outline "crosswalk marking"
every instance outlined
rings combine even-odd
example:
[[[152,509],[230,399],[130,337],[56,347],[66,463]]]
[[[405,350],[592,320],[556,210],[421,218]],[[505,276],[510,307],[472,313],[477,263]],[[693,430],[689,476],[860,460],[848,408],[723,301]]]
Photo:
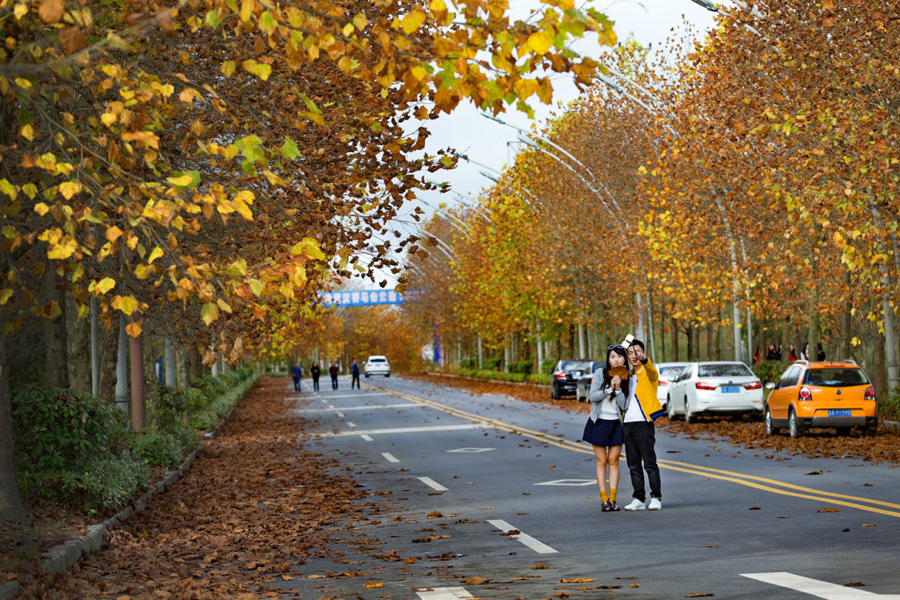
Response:
[[[468,598],[474,598],[464,587],[453,587],[451,588],[433,588],[426,590],[415,590],[421,600],[458,600]]]
[[[786,572],[772,572],[768,573],[756,573],[740,574],[744,577],[782,587],[828,600],[900,600],[900,594],[881,595],[859,589],[813,579]]]

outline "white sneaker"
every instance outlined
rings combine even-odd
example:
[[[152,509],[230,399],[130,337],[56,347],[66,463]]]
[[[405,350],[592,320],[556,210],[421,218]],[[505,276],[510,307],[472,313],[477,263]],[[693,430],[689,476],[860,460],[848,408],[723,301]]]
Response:
[[[651,498],[648,508],[648,510],[661,510],[662,508],[662,504],[660,499],[656,498]]]
[[[631,511],[644,510],[646,507],[645,503],[637,499],[633,499],[632,502],[624,507],[624,510]]]

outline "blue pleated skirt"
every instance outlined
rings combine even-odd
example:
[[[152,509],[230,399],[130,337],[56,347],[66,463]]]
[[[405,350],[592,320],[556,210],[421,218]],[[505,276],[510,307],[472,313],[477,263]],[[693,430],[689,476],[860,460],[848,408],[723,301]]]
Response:
[[[617,419],[613,420],[599,419],[595,423],[588,417],[584,430],[582,438],[585,441],[595,446],[607,447],[624,445],[624,430],[621,422]]]

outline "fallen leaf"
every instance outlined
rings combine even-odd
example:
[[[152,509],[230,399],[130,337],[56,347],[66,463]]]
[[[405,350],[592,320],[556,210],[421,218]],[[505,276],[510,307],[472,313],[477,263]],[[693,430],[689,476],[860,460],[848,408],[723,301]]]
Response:
[[[639,584],[637,583],[628,583],[629,587],[634,588],[638,588],[639,586]]]
[[[682,597],[688,598],[707,597],[712,597],[715,595],[711,593],[694,593],[692,594],[687,594]]]
[[[502,533],[501,535],[511,536],[513,535],[517,535],[521,534],[521,531],[517,529],[513,529]]]
[[[363,586],[368,589],[376,588],[380,588],[384,586],[384,582],[368,582]]]
[[[868,585],[863,582],[850,582],[843,584],[845,588],[846,587],[864,587]]]
[[[429,513],[426,518],[429,519],[442,518],[444,515],[438,511],[434,511],[430,513]]]
[[[762,509],[758,506],[753,506],[748,509],[749,510],[760,510]]]
[[[825,507],[819,510],[816,512],[821,513],[828,513],[841,512],[841,509],[840,509],[836,507]]]
[[[549,565],[543,564],[537,564],[533,566],[530,568],[533,570],[547,569],[550,568]]]
[[[868,524],[863,524],[860,526],[865,527],[873,527],[877,526],[874,524],[870,524],[866,523]]]
[[[559,581],[562,583],[587,583],[595,581],[593,578],[573,578],[569,579],[563,578]]]
[[[805,475],[822,475],[824,471],[820,470],[816,470],[818,471],[813,471],[805,473]]]
[[[788,516],[776,516],[776,518],[781,519],[789,519],[792,517]]]
[[[488,582],[489,580],[486,578],[478,576],[474,576],[470,577],[465,577],[462,582],[467,585],[480,585]]]
[[[598,586],[598,589],[618,589],[622,588],[622,585],[616,584],[606,584]]]

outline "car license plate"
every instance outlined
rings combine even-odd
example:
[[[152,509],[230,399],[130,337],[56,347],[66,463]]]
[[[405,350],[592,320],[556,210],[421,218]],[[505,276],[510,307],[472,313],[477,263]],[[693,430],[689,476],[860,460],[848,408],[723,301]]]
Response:
[[[828,417],[847,417],[851,416],[851,409],[828,409]]]
[[[740,387],[736,386],[721,386],[720,388],[720,392],[723,393],[739,393],[740,391]]]

